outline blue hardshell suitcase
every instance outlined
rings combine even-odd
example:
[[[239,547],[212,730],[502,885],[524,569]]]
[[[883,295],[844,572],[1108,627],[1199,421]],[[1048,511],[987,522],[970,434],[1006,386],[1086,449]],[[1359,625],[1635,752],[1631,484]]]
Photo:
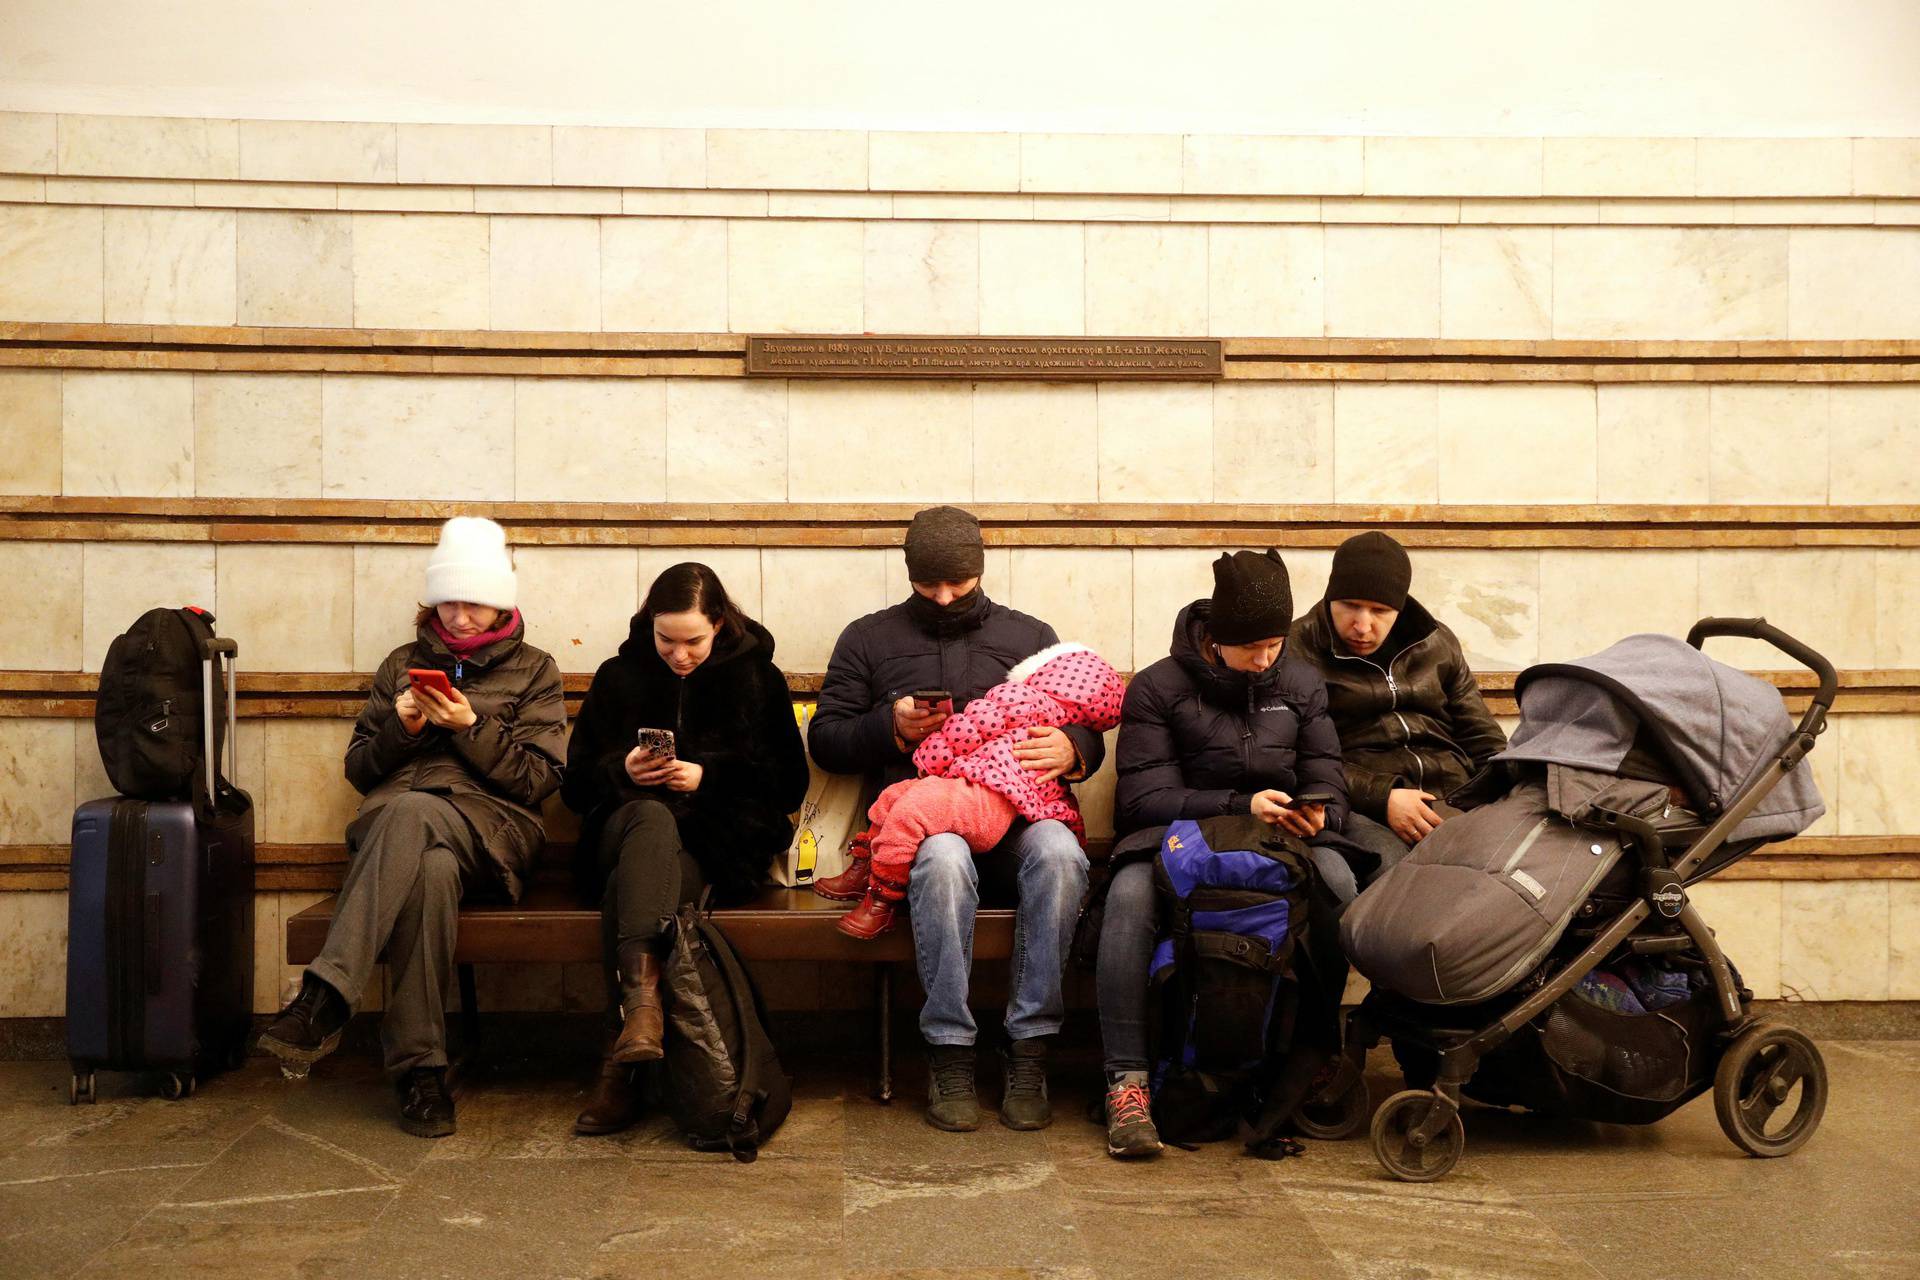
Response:
[[[94,1101],[96,1069],[160,1073],[162,1091],[173,1099],[191,1094],[198,1078],[244,1061],[250,1028],[253,956],[254,821],[250,797],[219,772],[213,746],[213,716],[205,722],[205,777],[186,801],[148,801],[119,796],[86,802],[74,811],[70,873],[66,1027],[72,1072],[70,1101]],[[233,640],[210,641],[203,656],[203,706],[213,707],[214,667],[224,658],[227,695],[229,773],[235,769]]]

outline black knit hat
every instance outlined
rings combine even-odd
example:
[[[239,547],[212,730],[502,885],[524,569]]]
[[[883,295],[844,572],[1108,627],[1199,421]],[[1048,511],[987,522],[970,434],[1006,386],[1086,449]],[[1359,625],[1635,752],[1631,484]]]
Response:
[[[984,568],[984,552],[979,522],[971,513],[953,506],[938,506],[921,510],[914,517],[907,532],[904,547],[909,579],[914,582],[957,582],[982,576]]]
[[[1325,600],[1365,600],[1399,610],[1405,608],[1411,581],[1411,566],[1406,550],[1385,532],[1371,531],[1350,537],[1334,552]]]
[[[1244,550],[1220,556],[1213,565],[1215,583],[1207,625],[1209,635],[1218,644],[1239,645],[1286,634],[1293,620],[1292,602],[1289,575],[1278,553],[1270,548],[1262,554]]]

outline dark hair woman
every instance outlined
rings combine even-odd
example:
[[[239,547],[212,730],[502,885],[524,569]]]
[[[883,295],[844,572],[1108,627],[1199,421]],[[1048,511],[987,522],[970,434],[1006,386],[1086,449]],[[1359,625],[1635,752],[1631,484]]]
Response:
[[[602,894],[604,953],[617,1032],[611,1040],[595,1092],[575,1125],[581,1134],[615,1133],[633,1124],[641,1105],[633,1065],[661,1057],[660,953],[663,922],[709,887],[720,902],[743,899],[764,884],[773,858],[792,840],[791,815],[804,799],[809,773],[785,678],[773,664],[774,638],[733,604],[716,573],[701,563],[681,563],[657,577],[617,654],[599,666],[575,722],[562,797],[583,819],[576,866]]]

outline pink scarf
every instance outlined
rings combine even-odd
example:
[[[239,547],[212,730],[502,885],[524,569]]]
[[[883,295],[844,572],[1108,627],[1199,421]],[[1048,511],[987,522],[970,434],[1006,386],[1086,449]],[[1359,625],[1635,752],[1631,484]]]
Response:
[[[455,657],[463,657],[510,636],[519,622],[518,610],[508,610],[493,629],[464,639],[453,636],[442,623],[436,611],[430,615],[429,621],[434,632]]]

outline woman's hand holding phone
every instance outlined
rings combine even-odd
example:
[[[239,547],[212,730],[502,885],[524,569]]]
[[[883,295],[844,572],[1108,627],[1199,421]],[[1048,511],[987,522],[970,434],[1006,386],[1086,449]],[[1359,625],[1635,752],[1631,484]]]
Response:
[[[1292,796],[1276,789],[1267,789],[1254,794],[1249,807],[1253,816],[1264,822],[1277,827],[1299,838],[1305,839],[1317,834],[1325,828],[1325,809],[1323,804],[1296,804]]]

